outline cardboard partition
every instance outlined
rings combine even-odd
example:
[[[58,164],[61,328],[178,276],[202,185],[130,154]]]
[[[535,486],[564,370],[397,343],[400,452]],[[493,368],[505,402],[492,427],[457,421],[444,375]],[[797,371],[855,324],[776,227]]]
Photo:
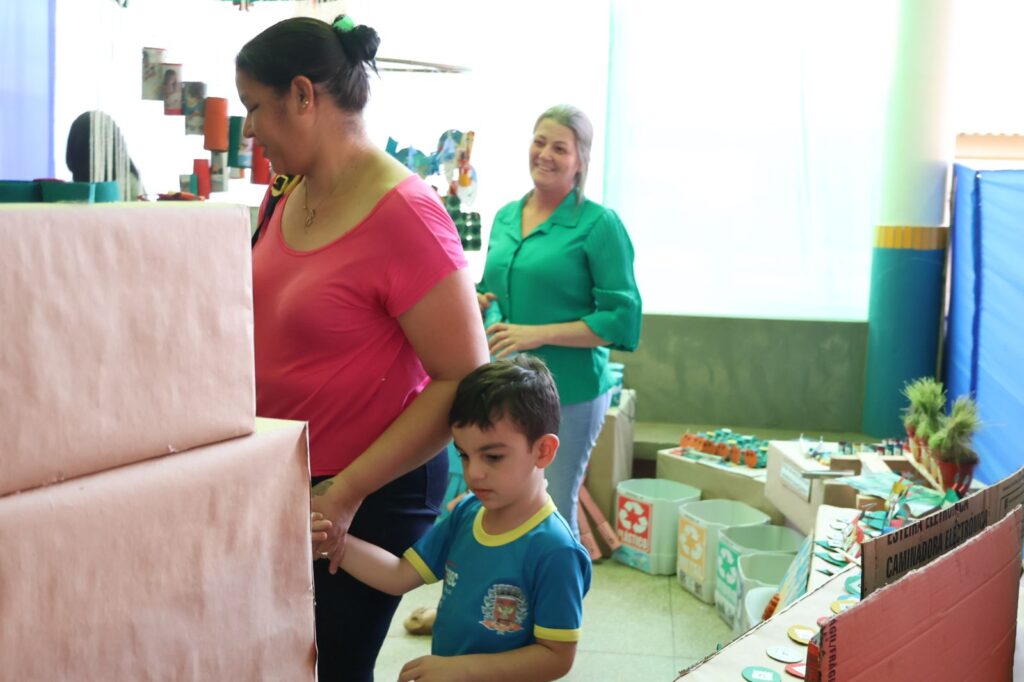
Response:
[[[0,396],[0,496],[251,433],[255,414],[250,228],[248,210],[239,206],[201,206],[180,204],[26,205],[0,207]]]
[[[783,680],[789,679],[784,664],[769,658],[768,650],[783,646],[806,655],[812,651],[793,642],[787,634],[793,625],[814,629],[819,618],[828,617],[821,634],[821,647],[807,671],[819,670],[820,678],[809,674],[807,679],[865,682],[877,680],[947,680],[988,682],[1011,681],[1021,563],[1021,511],[1018,507],[1010,516],[932,564],[903,578],[899,583],[883,589],[836,616],[831,605],[845,593],[845,580],[857,575],[855,567],[849,567],[785,609],[686,671],[678,677],[689,682],[721,682],[744,679],[741,671],[754,665],[774,672]]]
[[[866,596],[881,587],[897,580],[912,570],[922,567],[965,542],[1002,518],[1012,509],[1024,503],[1024,467],[997,484],[968,496],[948,509],[937,511],[911,524],[863,544],[863,578],[862,593]]]
[[[778,508],[793,525],[806,535],[813,532],[818,507],[823,504],[842,507],[855,507],[857,491],[850,486],[825,479],[807,479],[802,476],[805,471],[830,471],[829,467],[815,460],[804,457],[799,441],[769,441],[765,494],[767,499]],[[825,444],[832,450],[836,449],[835,444]]]
[[[994,682],[1012,680],[1021,561],[1021,507],[1016,507],[1011,513],[940,559],[902,578],[898,584],[883,588],[828,622],[822,629],[818,667],[821,679],[860,682],[876,680],[953,680]]]
[[[619,405],[611,408],[607,411],[603,427],[592,451],[587,470],[585,485],[593,500],[613,526],[616,513],[616,488],[620,482],[633,478],[633,447],[636,401],[635,390],[625,389],[621,392]]]
[[[17,680],[313,680],[315,647],[309,512],[309,476],[306,425],[262,420],[257,434],[1,498],[0,503],[0,678]]]
[[[830,579],[818,588],[748,631],[718,651],[681,673],[678,679],[683,679],[687,682],[730,682],[743,680],[742,671],[751,666],[766,668],[777,673],[781,680],[795,679],[785,673],[786,664],[777,661],[768,656],[768,650],[777,647],[785,647],[805,654],[806,649],[789,638],[787,631],[795,625],[814,629],[818,618],[834,615],[830,607],[835,600],[845,594],[844,585],[845,580],[856,573],[851,566]]]
[[[737,466],[735,473],[726,468],[706,465],[680,457],[680,448],[658,450],[656,468],[656,477],[678,481],[700,489],[704,500],[713,499],[727,499],[742,502],[763,512],[769,516],[773,524],[784,524],[784,519],[779,509],[766,498],[764,470],[756,471]]]
[[[827,505],[821,505],[818,510],[813,538],[815,541],[828,539],[832,535],[836,534],[837,530],[833,527],[833,523],[849,524],[854,518],[856,514],[856,509]],[[844,570],[848,567],[839,567],[820,557],[816,552],[823,550],[820,546],[814,545],[811,557],[808,578],[808,587],[812,590],[827,582],[831,578],[819,569],[824,569],[834,573]]]

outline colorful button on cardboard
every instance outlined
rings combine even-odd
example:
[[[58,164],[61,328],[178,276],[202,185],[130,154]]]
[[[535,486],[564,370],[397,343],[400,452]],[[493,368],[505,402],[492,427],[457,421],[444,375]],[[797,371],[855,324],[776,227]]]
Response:
[[[806,663],[795,663],[786,666],[785,671],[790,675],[803,680],[806,676]]]
[[[805,652],[792,647],[782,646],[774,646],[766,649],[766,654],[774,660],[784,663],[792,663],[804,661],[806,657]]]
[[[838,595],[835,600],[843,603],[850,602],[854,603],[858,601],[860,596],[848,593]]]
[[[781,676],[773,670],[759,666],[750,666],[742,670],[742,677],[748,682],[781,682]]]
[[[831,605],[831,609],[834,613],[838,614],[856,605],[856,602],[852,601],[835,600]]]
[[[795,625],[790,627],[787,631],[788,636],[795,642],[802,645],[806,645],[815,634],[815,630],[807,626],[801,625]]]

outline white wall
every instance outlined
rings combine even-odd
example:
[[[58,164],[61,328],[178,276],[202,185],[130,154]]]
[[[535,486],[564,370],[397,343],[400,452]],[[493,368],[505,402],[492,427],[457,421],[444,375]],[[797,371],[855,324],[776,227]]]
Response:
[[[164,117],[161,102],[140,99],[141,47],[167,47],[166,61],[184,63],[182,80],[200,80],[208,83],[208,95],[229,97],[231,115],[245,113],[235,93],[233,59],[239,47],[265,27],[294,14],[316,14],[328,21],[345,8],[356,21],[376,28],[382,41],[378,56],[469,66],[469,74],[412,74],[385,72],[371,80],[371,100],[365,115],[371,139],[383,148],[388,137],[430,153],[442,133],[451,128],[476,132],[472,161],[480,181],[474,209],[482,214],[485,240],[495,210],[531,188],[526,159],[535,117],[550,105],[567,101],[586,111],[596,127],[587,194],[602,199],[608,60],[609,0],[526,1],[500,7],[480,1],[353,0],[321,3],[256,2],[248,12],[241,12],[230,3],[214,0],[131,0],[125,10],[109,0],[57,0],[57,80],[55,113],[56,165],[59,177],[70,177],[63,159],[68,128],[79,112],[95,108],[107,110],[122,127],[129,148],[150,194],[177,189],[178,175],[191,172],[193,158],[206,158],[201,136],[184,136],[182,116]],[[234,179],[230,199],[258,203],[263,189]],[[479,274],[483,257],[470,254],[475,276]]]
[[[473,277],[480,277],[487,236],[494,213],[507,202],[522,196],[531,188],[527,158],[535,118],[550,105],[568,102],[583,109],[595,124],[595,137],[587,195],[602,200],[608,63],[608,25],[610,13],[607,0],[522,1],[513,4],[462,0],[431,2],[411,0],[347,0],[350,15],[358,22],[374,26],[382,38],[378,56],[466,66],[472,70],[465,74],[406,74],[382,71],[380,80],[373,79],[371,100],[366,111],[367,130],[378,144],[384,145],[389,135],[398,141],[399,147],[412,146],[426,152],[434,151],[439,135],[450,128],[476,132],[471,162],[479,176],[478,194],[471,209],[481,213],[484,229],[484,251],[469,255]]]
[[[240,47],[260,30],[294,13],[291,2],[260,2],[250,12],[241,12],[230,3],[217,0],[131,0],[125,9],[110,0],[56,0],[56,78],[54,115],[55,165],[57,177],[71,179],[65,161],[67,133],[73,120],[85,110],[100,109],[110,113],[123,131],[129,152],[138,167],[149,195],[179,189],[179,174],[191,173],[193,158],[209,158],[209,152],[203,149],[203,136],[185,136],[183,116],[164,116],[162,101],[141,100],[141,51],[144,46],[166,48],[165,61],[183,63],[182,80],[206,81],[208,96],[228,97],[231,115],[244,114],[234,87],[234,57]],[[248,179],[230,181],[235,200],[259,202],[266,187],[250,185]]]

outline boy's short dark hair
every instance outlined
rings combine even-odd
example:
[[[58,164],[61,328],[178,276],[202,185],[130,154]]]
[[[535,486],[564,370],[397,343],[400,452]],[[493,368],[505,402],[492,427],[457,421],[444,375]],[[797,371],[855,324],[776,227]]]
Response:
[[[449,425],[459,427],[470,425],[485,429],[491,428],[495,422],[507,417],[522,431],[531,445],[544,434],[558,434],[560,419],[560,409],[558,393],[551,373],[541,359],[520,353],[513,360],[498,360],[477,368],[459,383],[449,415]]]

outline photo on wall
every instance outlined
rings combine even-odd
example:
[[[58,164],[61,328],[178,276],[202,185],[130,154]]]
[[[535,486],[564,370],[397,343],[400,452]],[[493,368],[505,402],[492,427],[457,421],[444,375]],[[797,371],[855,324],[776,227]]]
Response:
[[[181,64],[169,63],[163,63],[161,66],[161,91],[164,104],[164,111],[165,115],[182,115]]]
[[[182,112],[185,118],[185,133],[191,135],[204,135],[204,120],[206,89],[206,83],[192,81],[182,83]]]
[[[162,100],[161,80],[162,72],[161,66],[164,58],[165,50],[161,48],[143,47],[142,52],[142,100]]]

